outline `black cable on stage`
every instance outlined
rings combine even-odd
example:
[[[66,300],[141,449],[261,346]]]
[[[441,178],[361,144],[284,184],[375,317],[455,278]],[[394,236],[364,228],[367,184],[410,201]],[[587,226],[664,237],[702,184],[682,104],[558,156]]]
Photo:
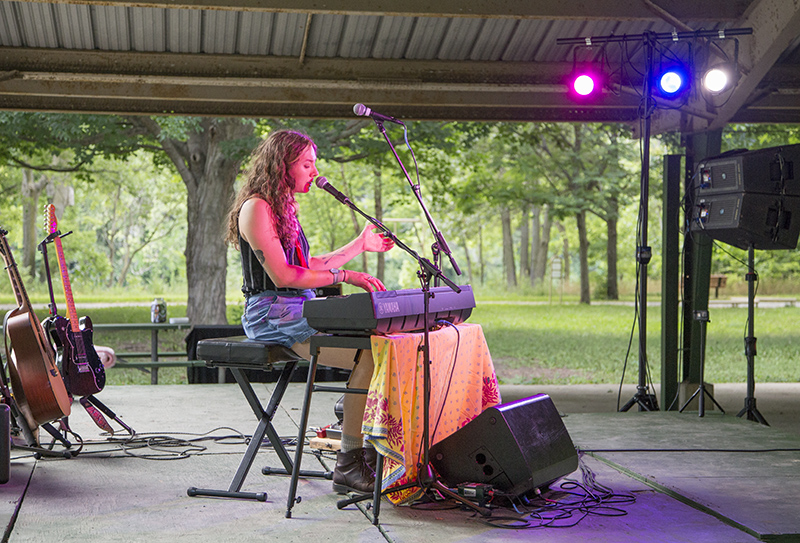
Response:
[[[526,495],[514,497],[505,496],[496,492],[498,498],[504,497],[510,500],[511,506],[517,515],[496,515],[477,519],[483,523],[497,528],[514,529],[555,528],[567,528],[574,527],[589,516],[615,517],[628,515],[624,507],[635,503],[636,499],[634,495],[629,493],[616,493],[610,488],[597,482],[594,472],[583,462],[583,451],[579,451],[579,468],[581,475],[581,482],[565,478],[558,489],[543,493],[537,490],[533,498]]]

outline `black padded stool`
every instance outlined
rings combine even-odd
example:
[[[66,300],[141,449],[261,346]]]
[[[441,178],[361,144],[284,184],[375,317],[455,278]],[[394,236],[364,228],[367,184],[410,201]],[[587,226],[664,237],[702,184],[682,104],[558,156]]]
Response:
[[[187,490],[188,496],[205,496],[259,500],[266,501],[267,496],[266,492],[239,492],[266,434],[285,469],[271,473],[293,474],[293,463],[271,421],[283,397],[298,362],[306,362],[296,352],[281,345],[248,339],[244,336],[231,337],[200,340],[197,345],[197,357],[206,361],[207,366],[230,370],[259,422],[255,430],[228,490],[215,490],[192,487]],[[250,369],[272,370],[282,366],[282,370],[266,408],[260,402],[243,370]],[[298,476],[331,478],[330,472],[298,471]]]

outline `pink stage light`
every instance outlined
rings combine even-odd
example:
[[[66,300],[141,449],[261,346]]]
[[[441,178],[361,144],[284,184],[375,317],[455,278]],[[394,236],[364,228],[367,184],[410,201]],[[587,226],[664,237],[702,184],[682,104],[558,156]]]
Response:
[[[573,90],[580,96],[587,97],[595,91],[596,84],[593,78],[587,74],[581,74],[573,80]]]

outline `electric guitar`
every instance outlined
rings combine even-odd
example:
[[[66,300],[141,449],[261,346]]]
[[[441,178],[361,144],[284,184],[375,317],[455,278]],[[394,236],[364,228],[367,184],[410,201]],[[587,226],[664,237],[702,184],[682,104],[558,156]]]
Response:
[[[37,319],[27,295],[6,236],[8,232],[0,228],[0,253],[2,253],[18,307],[8,312],[5,317],[5,332],[10,340],[11,348],[7,358],[12,391],[15,402],[32,430],[39,426],[70,415],[71,401],[56,363],[55,353],[41,324]]]
[[[105,369],[92,343],[93,330],[91,320],[87,315],[79,321],[75,308],[67,267],[60,236],[58,231],[54,205],[48,204],[45,208],[45,224],[47,232],[52,236],[55,248],[67,306],[67,318],[56,316],[53,320],[57,346],[61,348],[61,367],[66,389],[75,396],[87,396],[101,391],[105,384]]]

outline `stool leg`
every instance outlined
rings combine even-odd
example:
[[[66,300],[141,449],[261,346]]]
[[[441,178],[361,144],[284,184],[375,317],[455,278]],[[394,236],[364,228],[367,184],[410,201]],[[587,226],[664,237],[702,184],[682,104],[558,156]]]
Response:
[[[301,419],[296,446],[295,458],[293,466],[287,503],[286,518],[291,518],[293,505],[300,499],[296,497],[297,487],[304,444],[305,436],[309,415],[312,392],[319,353],[319,348],[313,350],[308,370],[308,374],[304,399],[301,415]]]
[[[252,493],[240,491],[244,481],[261,446],[264,436],[267,434],[274,449],[288,470],[291,461],[272,424],[272,420],[279,404],[287,388],[296,364],[295,360],[286,363],[269,401],[268,406],[264,409],[249,381],[240,368],[231,368],[232,373],[252,410],[259,422],[227,491],[190,487],[187,491],[188,496],[206,496],[230,498],[251,499],[262,501],[267,501],[267,492]]]

